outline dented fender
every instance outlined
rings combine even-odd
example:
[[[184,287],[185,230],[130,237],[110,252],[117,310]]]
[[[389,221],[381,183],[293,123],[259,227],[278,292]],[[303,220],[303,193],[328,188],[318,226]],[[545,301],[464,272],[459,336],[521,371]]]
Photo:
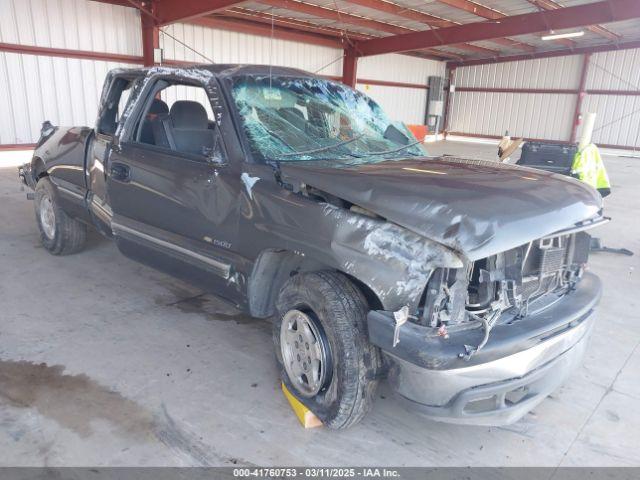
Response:
[[[254,178],[263,178],[244,191],[242,213],[246,220],[241,223],[241,238],[247,248],[259,248],[256,257],[266,250],[287,250],[301,257],[300,263],[307,262],[315,268],[319,265],[344,272],[365,285],[376,295],[385,310],[396,310],[406,305],[413,309],[417,305],[432,271],[437,267],[460,268],[463,264],[462,258],[451,249],[385,220],[370,217],[283,189],[264,172],[249,174]],[[254,229],[260,232],[259,238]]]

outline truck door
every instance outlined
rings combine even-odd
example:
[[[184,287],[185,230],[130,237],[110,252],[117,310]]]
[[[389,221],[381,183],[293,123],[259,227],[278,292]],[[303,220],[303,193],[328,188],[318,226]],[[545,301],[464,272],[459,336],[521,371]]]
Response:
[[[88,192],[88,206],[95,225],[105,233],[111,234],[111,225],[112,211],[108,198],[106,186],[108,173],[110,155],[114,145],[114,140],[119,121],[128,102],[130,94],[140,77],[129,73],[121,75],[111,74],[105,79],[95,131],[87,150],[86,163],[86,177]]]
[[[111,154],[107,191],[113,211],[112,227],[120,250],[128,256],[175,275],[234,300],[242,299],[243,287],[235,272],[245,263],[235,250],[239,216],[240,173],[228,157],[216,118],[222,106],[211,101],[220,101],[216,92],[218,86],[205,84],[186,79],[158,77],[145,90],[126,129],[129,135],[120,137],[119,149]]]

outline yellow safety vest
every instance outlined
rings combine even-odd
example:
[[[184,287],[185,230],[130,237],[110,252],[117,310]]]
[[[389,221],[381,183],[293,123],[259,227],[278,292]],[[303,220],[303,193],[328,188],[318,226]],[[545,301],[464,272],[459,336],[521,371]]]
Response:
[[[609,179],[603,162],[597,146],[593,144],[589,144],[582,150],[576,153],[572,166],[572,176],[573,176],[597,189],[603,197],[611,193]]]

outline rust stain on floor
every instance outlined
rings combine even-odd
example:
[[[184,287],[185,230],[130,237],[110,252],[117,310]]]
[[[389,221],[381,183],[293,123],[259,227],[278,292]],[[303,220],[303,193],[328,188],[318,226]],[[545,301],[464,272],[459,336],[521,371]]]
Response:
[[[13,406],[25,408],[34,408],[42,415],[55,421],[62,426],[71,430],[83,437],[89,436],[93,431],[91,422],[98,419],[106,421],[124,434],[135,437],[141,440],[153,438],[153,415],[133,401],[110,389],[96,382],[84,374],[73,375],[63,374],[65,366],[23,361],[0,360],[0,400],[4,400]]]

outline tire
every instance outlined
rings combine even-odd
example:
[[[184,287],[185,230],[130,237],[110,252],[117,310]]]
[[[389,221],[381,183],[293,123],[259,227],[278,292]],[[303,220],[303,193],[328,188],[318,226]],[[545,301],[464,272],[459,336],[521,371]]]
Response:
[[[381,356],[379,350],[368,341],[366,316],[369,309],[364,296],[348,278],[342,274],[326,271],[299,274],[289,279],[281,290],[276,304],[278,312],[273,331],[277,360],[281,369],[281,377],[287,388],[327,426],[333,429],[349,428],[359,422],[371,408],[378,381],[377,377],[381,366]],[[325,367],[322,375],[309,375],[306,385],[295,373],[303,371],[297,354],[305,352],[304,348],[292,345],[291,336],[304,340],[298,333],[306,330],[319,337],[314,343],[315,351],[324,353],[323,360]],[[292,373],[297,363],[299,369]],[[318,382],[310,381],[319,376]]]
[[[86,240],[86,225],[68,216],[59,205],[57,192],[49,178],[45,177],[39,180],[35,187],[34,205],[37,223],[40,234],[42,245],[51,253],[55,255],[67,255],[81,251],[84,247]]]

